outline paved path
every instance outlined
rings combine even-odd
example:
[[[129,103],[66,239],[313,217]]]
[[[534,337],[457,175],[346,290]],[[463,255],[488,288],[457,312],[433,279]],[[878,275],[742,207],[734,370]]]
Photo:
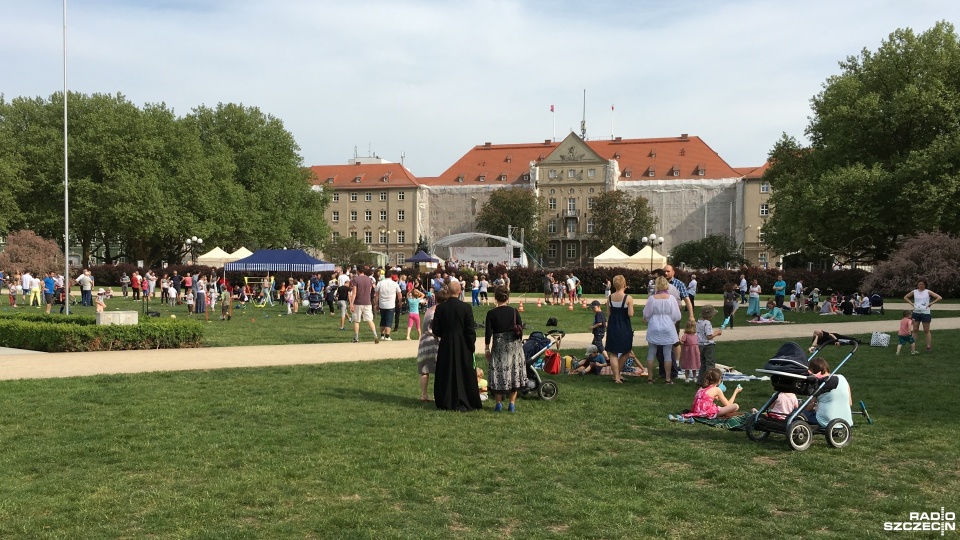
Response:
[[[178,349],[47,354],[10,349],[0,349],[0,380],[32,378],[55,378],[104,374],[213,369],[360,361],[416,357],[417,341],[397,340],[378,344],[370,342],[357,344],[347,343],[280,345]],[[725,331],[720,340],[798,339],[803,343],[812,338],[813,330],[821,328],[845,334],[862,334],[879,331],[895,334],[898,327],[897,321],[881,321],[874,319],[836,316],[823,317],[823,321],[813,324],[742,325]],[[593,339],[589,333],[568,334],[561,344],[563,349],[584,349]],[[934,319],[933,330],[960,329],[960,317]],[[643,332],[637,332],[637,347],[644,346]],[[902,309],[906,305],[890,304],[886,309]],[[483,351],[482,337],[477,342],[477,349]]]

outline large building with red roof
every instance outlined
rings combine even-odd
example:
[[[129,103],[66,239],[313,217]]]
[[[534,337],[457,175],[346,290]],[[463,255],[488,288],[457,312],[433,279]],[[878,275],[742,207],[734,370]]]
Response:
[[[744,171],[733,168],[699,137],[685,135],[668,138],[585,140],[572,133],[561,141],[523,144],[484,144],[474,147],[439,176],[418,178],[399,164],[373,163],[313,167],[319,185],[327,185],[340,194],[327,212],[335,234],[354,235],[366,241],[374,251],[391,251],[391,263],[411,255],[421,233],[431,244],[449,235],[475,231],[477,214],[495,189],[530,189],[547,200],[547,210],[541,218],[550,241],[542,263],[550,267],[589,265],[591,253],[584,252],[593,231],[592,200],[601,193],[616,189],[647,198],[657,219],[656,234],[665,238],[664,252],[677,244],[713,234],[726,234],[741,243],[748,228],[744,218]],[[398,220],[395,212],[401,208],[396,195],[404,191],[404,220]],[[403,242],[395,232],[384,237],[381,232],[404,230]],[[387,244],[378,240],[389,240],[394,248],[387,250]]]

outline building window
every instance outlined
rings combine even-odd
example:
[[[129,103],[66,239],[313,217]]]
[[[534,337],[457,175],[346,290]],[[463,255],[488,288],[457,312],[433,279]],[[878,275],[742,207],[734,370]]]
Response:
[[[567,177],[570,178],[574,178],[576,177],[576,173],[575,170],[571,169],[567,171]]]
[[[760,206],[760,216],[768,216],[769,214],[769,205],[766,203],[762,203]]]
[[[566,229],[568,234],[575,234],[577,231],[577,221],[572,219],[567,221],[567,224]]]
[[[379,213],[379,220],[382,221],[386,221],[387,219],[387,211],[385,210],[380,210]]]
[[[333,193],[332,196],[332,202],[339,202],[340,197],[338,196],[341,194],[337,193]]]
[[[380,231],[379,234],[379,243],[382,244],[386,244],[388,241],[388,233],[385,231]]]
[[[594,223],[593,219],[589,219],[587,223],[587,233],[589,234],[593,234],[594,232]]]
[[[760,243],[764,243],[765,241],[765,231],[762,229],[758,229],[758,242]]]
[[[576,198],[572,197],[571,197],[569,198],[568,199],[567,206],[567,210],[570,211],[575,211],[576,209]]]
[[[502,174],[499,176],[499,180],[501,181],[505,181],[507,180],[507,176],[506,174]]]
[[[548,257],[551,258],[556,258],[557,256],[558,246],[557,248],[557,243],[553,242],[551,242],[548,248]]]
[[[405,263],[405,255],[402,253],[398,253],[396,257],[396,261],[398,266],[403,266]]]
[[[547,231],[550,234],[555,234],[557,230],[557,224],[555,219],[552,219],[548,222]]]
[[[400,221],[404,221],[405,219],[405,210],[401,209],[397,211],[397,220]]]
[[[372,193],[370,192],[366,192],[364,196],[364,200],[367,201],[372,201]]]
[[[372,232],[370,231],[365,231],[364,234],[364,243],[367,244],[371,244],[372,242]]]
[[[333,231],[332,234],[332,239],[335,240],[339,239],[341,235],[340,234],[338,231]]]
[[[356,222],[357,220],[357,215],[358,215],[357,211],[353,210],[354,211],[350,211],[350,221],[352,222]]]
[[[595,178],[596,174],[596,170],[594,169],[588,169],[588,178]]]
[[[332,214],[332,221],[335,222],[339,222],[340,220],[340,215],[339,211],[333,211]]]
[[[370,210],[365,210],[365,221],[372,221],[372,211]]]
[[[402,201],[405,200],[405,192],[403,191],[399,191],[398,194],[398,200]]]
[[[550,169],[548,174],[548,178],[553,179],[557,178],[557,171],[552,169]]]
[[[353,192],[354,193],[350,193],[350,200],[351,202],[355,202],[358,200],[357,193]]]
[[[485,182],[485,175],[480,175],[478,179],[481,182]]]
[[[382,201],[386,201],[387,199],[387,192],[383,191],[379,192],[379,200]]]
[[[557,206],[557,199],[552,197],[548,199],[548,208],[551,210],[556,210]]]
[[[401,230],[400,230],[396,232],[397,238],[397,243],[400,244],[404,244],[405,242],[405,231]]]
[[[577,257],[577,245],[574,243],[568,243],[566,247],[566,258],[571,259]]]
[[[592,210],[594,205],[594,202],[595,198],[593,197],[589,197],[587,201],[587,208],[588,210]]]
[[[763,193],[769,193],[770,191],[770,183],[768,182],[762,182],[760,185],[760,192]]]
[[[358,237],[357,232],[358,231],[351,231],[350,233],[350,237],[353,239],[355,239]]]
[[[768,257],[766,252],[760,252],[758,257],[761,264],[766,264]]]

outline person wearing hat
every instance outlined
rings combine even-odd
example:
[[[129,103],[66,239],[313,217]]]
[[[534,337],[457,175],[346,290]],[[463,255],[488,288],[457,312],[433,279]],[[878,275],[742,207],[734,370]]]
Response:
[[[715,357],[715,343],[714,338],[722,334],[722,329],[713,329],[711,320],[717,313],[716,309],[711,305],[707,305],[701,311],[700,319],[697,322],[697,328],[698,344],[700,351],[700,368],[698,376],[698,384],[703,386],[706,372],[716,366]]]
[[[571,374],[576,373],[583,375],[587,373],[591,373],[599,375],[603,368],[608,365],[606,359],[596,345],[588,345],[585,351],[585,358],[579,361],[571,367]]]
[[[105,289],[101,288],[98,290],[97,297],[95,302],[96,312],[98,313],[103,312],[106,306],[105,303],[105,297],[106,293]]]

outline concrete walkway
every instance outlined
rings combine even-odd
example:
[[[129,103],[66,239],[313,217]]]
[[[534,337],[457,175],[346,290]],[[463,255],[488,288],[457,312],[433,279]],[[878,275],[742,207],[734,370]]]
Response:
[[[416,357],[418,341],[397,340],[386,342],[309,344],[150,350],[70,353],[44,353],[0,348],[0,380],[86,376],[105,374],[234,368],[361,361]],[[795,339],[804,345],[810,340],[815,329],[825,329],[844,334],[864,334],[876,331],[887,332],[895,338],[898,322],[856,317],[826,316],[817,324],[775,324],[761,325],[745,324],[725,331],[719,339],[725,341],[776,339]],[[584,349],[592,340],[592,335],[587,333],[567,334],[561,343],[562,349]],[[960,317],[934,318],[932,330],[960,329]],[[636,350],[645,346],[644,333],[638,330],[635,335]],[[890,304],[884,307],[890,310],[907,308],[906,304]],[[481,337],[477,343],[477,350],[483,351],[483,341]],[[949,305],[933,307],[942,309],[954,307]]]

